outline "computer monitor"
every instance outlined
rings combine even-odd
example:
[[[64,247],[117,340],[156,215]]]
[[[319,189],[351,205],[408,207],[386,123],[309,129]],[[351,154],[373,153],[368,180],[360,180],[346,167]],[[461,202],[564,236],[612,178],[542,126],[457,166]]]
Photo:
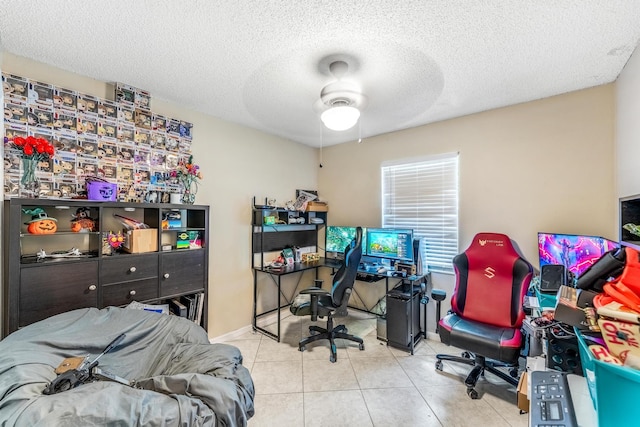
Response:
[[[618,243],[599,236],[577,235],[538,232],[538,243],[540,267],[549,264],[555,264],[564,265],[575,277],[579,277],[583,272],[597,261],[602,255],[611,250],[619,247]]]
[[[379,228],[373,229],[369,228],[366,234],[366,255],[371,257],[384,258],[404,262],[413,262],[413,229],[383,228]]]
[[[342,255],[347,245],[349,245],[355,236],[357,226],[327,226],[325,236],[325,253],[334,253],[340,255]],[[363,236],[362,241],[363,255],[365,252],[365,244],[366,228],[363,227]]]

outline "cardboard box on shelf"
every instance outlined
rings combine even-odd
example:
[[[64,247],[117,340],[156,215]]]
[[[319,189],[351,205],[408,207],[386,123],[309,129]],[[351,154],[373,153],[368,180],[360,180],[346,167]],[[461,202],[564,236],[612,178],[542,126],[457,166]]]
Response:
[[[526,371],[521,374],[518,385],[517,390],[517,405],[521,412],[529,412],[529,405],[530,405],[527,393],[527,387],[528,376]]]
[[[328,206],[326,202],[310,201],[307,205],[307,211],[318,212],[327,212],[328,210]]]
[[[125,239],[122,248],[125,252],[132,253],[154,252],[158,250],[158,229],[135,229],[125,231]]]

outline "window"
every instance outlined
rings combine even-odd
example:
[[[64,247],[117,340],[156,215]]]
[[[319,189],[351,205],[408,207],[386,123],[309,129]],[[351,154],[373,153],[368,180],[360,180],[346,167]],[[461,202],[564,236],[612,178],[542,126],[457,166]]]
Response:
[[[431,272],[453,273],[452,259],[458,252],[458,153],[453,153],[423,158],[384,162],[381,167],[382,189],[382,227],[413,228],[415,238],[420,238],[424,257],[422,261]]]

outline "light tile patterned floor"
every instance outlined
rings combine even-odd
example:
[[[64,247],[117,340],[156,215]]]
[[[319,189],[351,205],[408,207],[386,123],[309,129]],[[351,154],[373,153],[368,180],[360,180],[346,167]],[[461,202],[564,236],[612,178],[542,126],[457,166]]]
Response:
[[[468,370],[467,366],[445,362],[442,373],[435,370],[435,356],[438,352],[456,354],[461,351],[432,340],[424,340],[417,345],[414,355],[388,346],[376,338],[375,320],[373,316],[351,310],[348,318],[336,320],[347,325],[350,333],[363,337],[366,350],[360,351],[355,343],[338,340],[338,359],[336,363],[329,362],[328,343],[322,341],[308,345],[304,352],[298,351],[297,342],[308,334],[309,318],[286,315],[282,321],[282,339],[280,343],[259,333],[248,333],[227,342],[238,347],[243,354],[245,366],[250,369],[256,388],[255,415],[249,422],[249,427],[276,426],[310,427],[315,426],[404,426],[484,427],[513,426],[524,427],[528,425],[527,415],[521,415],[515,403],[515,388],[490,374],[480,381],[477,389],[482,398],[474,401],[468,397],[463,383]],[[316,324],[324,326],[321,320]]]

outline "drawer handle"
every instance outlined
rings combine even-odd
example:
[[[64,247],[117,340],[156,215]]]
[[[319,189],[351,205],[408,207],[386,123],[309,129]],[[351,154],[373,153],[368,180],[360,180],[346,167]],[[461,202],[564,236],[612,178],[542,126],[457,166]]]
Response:
[[[166,279],[168,279],[170,277],[169,273],[166,273],[162,276]]]
[[[88,290],[93,291],[95,291],[97,288],[98,287],[94,284],[90,285],[88,288]]]
[[[136,295],[136,291],[135,290],[131,290],[129,293],[129,295],[133,296]]]
[[[130,267],[129,272],[133,273],[134,272],[137,270],[135,266],[131,266],[133,267]]]

